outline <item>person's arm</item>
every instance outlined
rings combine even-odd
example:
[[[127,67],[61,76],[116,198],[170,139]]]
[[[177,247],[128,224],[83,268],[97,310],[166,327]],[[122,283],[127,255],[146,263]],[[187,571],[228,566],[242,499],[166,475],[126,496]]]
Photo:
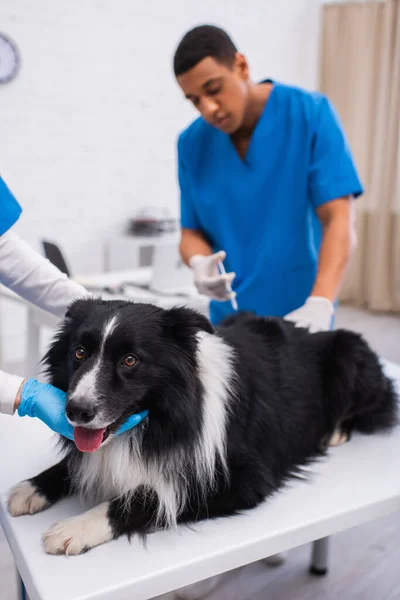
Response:
[[[0,413],[12,415],[18,407],[20,399],[20,392],[22,385],[25,381],[23,377],[18,376],[6,373],[0,370]]]
[[[210,256],[213,252],[211,247],[200,231],[186,228],[182,228],[181,232],[180,253],[183,260],[188,266],[191,258],[196,255]]]
[[[33,249],[15,233],[9,231],[0,236],[0,282],[22,297],[41,308],[50,312],[59,317],[63,317],[69,305],[76,299],[86,297],[90,295],[83,287],[71,280],[44,257]]]
[[[338,296],[342,284],[352,251],[356,244],[356,238],[354,218],[355,212],[354,200],[350,196],[333,200],[318,207],[316,211],[322,226],[322,241],[319,256],[317,273],[313,288],[310,296],[324,297],[333,302]]]
[[[355,246],[356,237],[354,223],[354,200],[349,197],[343,197],[328,202],[318,208],[317,213],[321,223],[323,231],[316,278],[310,295],[303,306],[288,314],[285,319],[295,322],[300,327],[306,327],[312,332],[327,330],[331,327],[334,310],[333,304],[339,293],[352,250]]]
[[[309,189],[310,199],[322,226],[322,238],[319,253],[317,273],[311,293],[302,306],[285,316],[287,320],[295,322],[297,326],[306,327],[313,332],[330,329],[334,312],[333,302],[337,299],[352,249],[355,244],[354,221],[354,199],[362,194],[363,189],[356,170],[350,149],[338,115],[328,99],[319,95],[315,101],[315,120],[309,168]]]

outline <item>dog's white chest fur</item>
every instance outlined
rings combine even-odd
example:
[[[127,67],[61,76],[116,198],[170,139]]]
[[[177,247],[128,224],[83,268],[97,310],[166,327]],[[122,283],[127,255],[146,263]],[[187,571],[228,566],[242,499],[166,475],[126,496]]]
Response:
[[[92,454],[84,454],[79,470],[75,475],[79,486],[82,492],[91,496],[97,495],[99,500],[108,500],[128,494],[141,485],[155,485],[162,475],[154,468],[147,468],[141,456],[140,447],[140,434],[136,435],[134,431],[131,435],[131,442],[127,440],[127,436],[123,435],[115,438],[112,442]]]
[[[132,443],[127,440],[125,435],[116,438],[107,446],[90,455],[85,455],[74,475],[75,481],[82,493],[92,501],[101,502],[125,496],[127,503],[140,485],[156,491],[159,501],[158,519],[167,519],[169,526],[176,526],[176,518],[182,508],[183,496],[183,490],[174,476],[177,466],[171,463],[168,469],[166,462],[162,465],[155,462],[149,465],[142,459],[140,449],[140,434],[131,437]]]

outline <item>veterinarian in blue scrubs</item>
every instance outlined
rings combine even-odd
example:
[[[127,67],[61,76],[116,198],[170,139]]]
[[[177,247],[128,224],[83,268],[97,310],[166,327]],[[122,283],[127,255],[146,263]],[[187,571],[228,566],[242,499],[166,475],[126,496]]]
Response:
[[[62,318],[71,302],[79,298],[88,297],[88,293],[84,288],[72,281],[64,274],[10,230],[21,214],[21,207],[0,176],[0,282],[21,296],[42,308]],[[17,409],[19,415],[39,418],[54,431],[73,439],[73,429],[66,419],[65,412],[66,394],[52,386],[33,379],[26,380],[20,377],[0,371],[0,413],[13,414]],[[143,419],[141,415],[133,415],[116,433],[121,433],[134,426]]]
[[[182,235],[180,247],[183,260],[192,267],[197,289],[211,297],[210,318],[215,325],[234,311],[230,301],[232,294],[226,284],[231,283],[240,310],[248,310],[260,315],[283,316],[313,331],[330,329],[336,300],[354,242],[353,215],[353,199],[363,191],[338,115],[329,100],[320,93],[313,93],[275,81],[267,80],[257,84],[250,80],[248,62],[223,30],[210,26],[202,26],[189,31],[181,41],[174,56],[174,71],[181,89],[201,115],[179,136],[178,151]],[[227,274],[221,274],[217,264],[224,258]]]

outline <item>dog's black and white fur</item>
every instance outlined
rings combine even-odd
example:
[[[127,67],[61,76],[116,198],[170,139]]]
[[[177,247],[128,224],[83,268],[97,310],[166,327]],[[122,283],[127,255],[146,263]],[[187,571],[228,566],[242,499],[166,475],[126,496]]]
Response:
[[[186,307],[166,310],[150,305],[118,301],[82,300],[73,304],[45,359],[52,384],[68,392],[67,412],[77,425],[106,429],[101,447],[94,453],[81,453],[70,440],[62,439],[66,457],[55,466],[11,490],[8,507],[13,515],[39,512],[66,495],[81,492],[98,504],[85,514],[57,523],[44,535],[45,550],[50,553],[78,554],[123,534],[145,534],[162,527],[233,514],[254,507],[281,487],[288,478],[301,474],[301,467],[324,453],[332,437],[348,437],[354,429],[367,434],[392,428],[397,421],[397,402],[391,381],[383,374],[378,358],[358,334],[343,330],[313,334],[278,318],[259,318],[246,312],[230,318],[214,331],[207,319]],[[132,430],[118,436],[112,435],[129,415],[148,409],[149,417]],[[81,406],[81,412],[68,411],[72,404]]]

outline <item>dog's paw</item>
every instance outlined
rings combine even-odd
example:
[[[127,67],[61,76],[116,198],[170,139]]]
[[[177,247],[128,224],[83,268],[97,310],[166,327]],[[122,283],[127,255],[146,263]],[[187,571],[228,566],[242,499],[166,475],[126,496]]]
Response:
[[[43,536],[44,547],[47,553],[52,554],[79,555],[98,545],[108,542],[113,538],[113,533],[107,516],[109,503],[103,503],[96,507],[81,515],[74,517],[55,523]]]
[[[9,493],[8,500],[8,508],[10,513],[13,517],[29,514],[34,514],[47,508],[50,504],[46,497],[40,493],[34,485],[28,481],[23,481],[12,488]]]
[[[334,447],[339,446],[347,442],[349,438],[348,434],[339,430],[336,430],[329,441],[329,446]]]

